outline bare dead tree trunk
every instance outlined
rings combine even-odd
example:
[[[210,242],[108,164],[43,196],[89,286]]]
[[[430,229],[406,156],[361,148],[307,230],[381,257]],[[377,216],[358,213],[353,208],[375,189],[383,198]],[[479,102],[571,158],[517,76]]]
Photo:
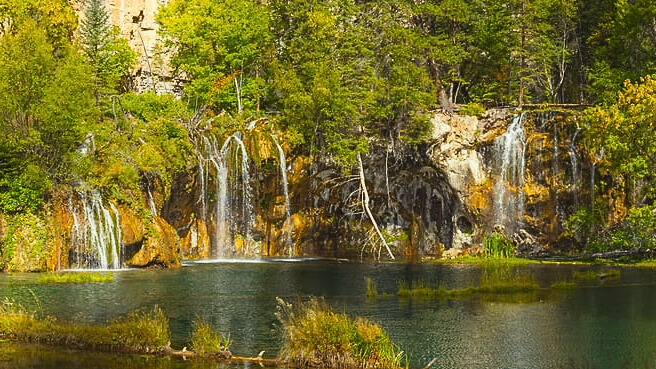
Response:
[[[358,153],[356,157],[358,162],[359,171],[360,183],[362,194],[362,203],[364,210],[371,222],[375,230],[378,235],[381,242],[385,247],[387,251],[390,258],[394,260],[395,258],[390,248],[380,230],[375,219],[372,214],[368,204],[370,199],[368,193],[365,180],[363,166],[360,154]]]

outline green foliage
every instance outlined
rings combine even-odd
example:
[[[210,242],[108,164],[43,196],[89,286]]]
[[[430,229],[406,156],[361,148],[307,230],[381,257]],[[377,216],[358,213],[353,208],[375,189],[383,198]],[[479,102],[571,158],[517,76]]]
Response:
[[[224,337],[218,332],[213,329],[211,325],[203,321],[196,319],[193,324],[193,330],[191,340],[192,347],[196,353],[200,355],[225,354],[229,355],[230,335]]]
[[[570,215],[568,219],[564,223],[564,229],[565,227],[564,235],[573,238],[580,244],[587,244],[589,248],[591,244],[594,243],[597,236],[596,230],[600,224],[601,220],[601,214],[599,211],[599,207],[596,207],[597,211],[593,212],[586,207],[581,207],[574,213]]]
[[[656,51],[656,40],[653,22],[656,17],[656,4],[650,1],[618,1],[607,7],[598,6],[602,9],[598,24],[593,27],[588,41],[592,50],[590,54],[593,62],[589,69],[589,77],[592,83],[590,93],[602,102],[610,103],[615,101],[616,96],[612,96],[607,93],[617,91],[625,80],[637,80],[640,76],[656,73],[656,60],[652,57]]]
[[[262,94],[260,71],[266,52],[266,48],[270,47],[269,21],[265,7],[258,2],[234,0],[218,2],[207,0],[173,0],[161,8],[157,16],[162,31],[167,37],[168,43],[175,46],[176,52],[172,59],[173,66],[185,72],[193,80],[186,87],[186,93],[193,98],[198,98],[217,112],[223,109],[229,111],[253,111],[257,109],[259,100]]]
[[[485,114],[485,107],[478,103],[470,103],[461,107],[458,112],[459,115],[480,117],[484,112]]]
[[[28,212],[21,212],[6,217],[6,221],[8,226],[4,233],[4,238],[0,243],[0,270],[12,272],[40,272],[46,269],[47,246],[52,237],[42,218],[34,213]]]
[[[90,81],[88,69],[77,51],[67,40],[76,24],[74,13],[67,3],[55,0],[30,2],[6,1],[0,4],[0,17],[4,20],[0,35],[0,134],[0,146],[3,150],[0,161],[0,211],[16,212],[39,209],[45,196],[54,180],[65,180],[69,178],[72,154],[81,137],[81,123],[90,111]]]
[[[276,316],[280,322],[283,336],[283,346],[280,353],[280,358],[300,367],[317,366],[332,368],[339,367],[374,368],[398,368],[403,355],[392,342],[380,326],[363,318],[358,318],[354,321],[344,314],[336,313],[323,302],[315,297],[304,303],[300,302],[295,305],[289,304],[278,298],[278,305]]]
[[[583,235],[591,240],[588,244],[589,251],[603,251],[609,249],[652,249],[656,240],[653,230],[654,222],[653,207],[644,205],[656,199],[656,142],[652,139],[653,127],[656,123],[656,76],[646,76],[637,83],[625,82],[623,91],[618,94],[617,102],[609,106],[589,108],[584,113],[582,119],[585,130],[583,142],[592,162],[596,164],[599,172],[613,178],[612,191],[625,194],[629,210],[626,219],[617,224],[602,224],[603,216],[592,217],[579,210],[568,224],[568,229],[583,231]],[[596,207],[597,211],[601,211],[605,208]]]
[[[36,211],[42,207],[44,195],[51,185],[48,175],[44,172],[42,168],[32,163],[27,163],[17,175],[6,174],[0,178],[0,212],[10,214],[27,211]]]
[[[78,172],[89,184],[102,188],[113,197],[122,200],[141,200],[140,182],[142,177],[159,178],[164,186],[164,196],[168,195],[175,174],[187,168],[194,159],[192,155],[193,147],[185,126],[181,121],[188,119],[188,113],[182,102],[169,95],[157,95],[153,93],[135,94],[124,94],[116,103],[117,117],[113,123],[108,119],[89,127],[94,134],[95,147],[99,148],[90,159],[81,158],[89,163],[77,167],[81,170],[88,167],[87,172]]]
[[[515,246],[506,236],[498,232],[493,232],[486,235],[483,241],[483,253],[486,257],[499,258],[508,258],[514,256]]]
[[[36,22],[38,28],[46,32],[47,42],[52,45],[55,51],[68,47],[70,40],[77,25],[77,18],[73,9],[67,0],[32,0],[28,1],[18,0],[0,0],[0,19],[4,19],[0,29],[0,37],[14,34],[22,29],[28,24],[32,22]]]

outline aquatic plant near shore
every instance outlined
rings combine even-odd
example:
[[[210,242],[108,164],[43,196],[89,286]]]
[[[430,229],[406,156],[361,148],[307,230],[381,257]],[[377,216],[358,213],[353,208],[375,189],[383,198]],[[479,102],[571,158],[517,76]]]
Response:
[[[288,303],[278,298],[278,305],[276,315],[280,323],[280,329],[282,333],[283,343],[279,356],[281,360],[301,368],[313,367],[332,368],[398,368],[404,353],[398,349],[379,325],[363,318],[353,320],[346,315],[334,312],[323,300],[314,297],[307,301],[294,304]]]
[[[232,355],[229,350],[230,340],[230,335],[225,337],[215,330],[212,327],[209,323],[196,319],[194,322],[194,327],[191,338],[192,347],[198,355],[212,357],[222,359],[229,359]]]
[[[539,285],[535,279],[529,276],[515,276],[511,278],[501,278],[488,276],[484,276],[479,286],[470,286],[459,289],[448,289],[442,286],[435,288],[429,287],[423,282],[415,282],[409,286],[404,283],[400,283],[398,292],[398,296],[404,298],[416,297],[425,298],[462,298],[477,295],[502,295],[527,293],[536,292],[540,289]]]
[[[113,274],[107,273],[93,273],[76,272],[72,273],[48,273],[42,274],[39,278],[39,283],[48,284],[63,284],[86,283],[94,283],[113,282],[114,278]]]
[[[0,338],[10,338],[17,341],[58,345],[86,349],[140,353],[154,353],[163,352],[169,348],[170,338],[168,320],[161,309],[156,305],[152,311],[135,311],[120,319],[106,325],[82,325],[60,322],[51,317],[39,318],[37,314],[29,311],[21,305],[13,301],[6,299],[0,304]]]
[[[513,256],[515,251],[515,245],[507,237],[502,234],[498,232],[493,232],[486,235],[483,244],[483,254],[488,257],[499,258],[509,258]]]
[[[376,283],[369,277],[365,277],[366,293],[366,297],[374,299],[378,297],[378,293]]]

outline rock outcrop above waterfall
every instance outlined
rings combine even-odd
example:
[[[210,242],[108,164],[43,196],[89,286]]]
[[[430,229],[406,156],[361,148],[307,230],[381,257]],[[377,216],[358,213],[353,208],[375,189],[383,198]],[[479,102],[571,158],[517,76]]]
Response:
[[[180,94],[182,86],[181,81],[176,78],[170,65],[170,51],[165,48],[162,38],[158,33],[159,26],[154,17],[159,7],[166,4],[169,0],[104,0],[104,4],[109,15],[109,19],[112,24],[118,27],[122,36],[127,39],[130,46],[137,55],[136,65],[133,71],[133,87],[137,92],[153,91],[160,93]],[[84,15],[84,0],[72,0],[71,4],[81,19]]]
[[[480,118],[437,113],[433,119],[432,143],[428,152],[435,166],[443,172],[449,184],[457,194],[463,209],[461,213],[470,215],[461,219],[471,225],[471,232],[459,232],[460,226],[454,229],[454,241],[454,248],[465,248],[473,244],[480,244],[485,234],[494,230],[496,225],[502,225],[508,237],[517,242],[519,254],[535,256],[542,255],[554,249],[571,249],[571,241],[563,236],[564,223],[580,202],[589,201],[589,184],[584,180],[590,176],[590,164],[576,141],[579,130],[575,120],[567,118],[572,114],[567,112],[526,112],[522,117],[522,142],[508,142],[508,147],[515,151],[507,155],[522,162],[510,164],[519,183],[515,183],[501,173],[504,159],[499,143],[512,121],[518,117],[512,110],[489,110]],[[505,193],[506,197],[497,199],[500,191]]]

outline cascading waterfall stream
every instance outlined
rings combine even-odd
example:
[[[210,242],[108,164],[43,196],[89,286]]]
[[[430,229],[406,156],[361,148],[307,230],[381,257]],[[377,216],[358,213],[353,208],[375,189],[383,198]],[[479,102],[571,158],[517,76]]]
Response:
[[[514,230],[521,219],[524,209],[523,186],[524,182],[526,139],[524,128],[524,113],[515,116],[504,134],[494,140],[494,154],[497,162],[498,178],[493,188],[494,212],[496,224],[503,226],[507,229]]]
[[[286,221],[289,225],[290,228],[287,235],[288,254],[289,258],[293,256],[293,248],[292,233],[293,229],[291,229],[292,225],[290,221],[291,215],[291,210],[289,194],[288,188],[287,171],[285,155],[283,150],[276,138],[272,134],[272,138],[279,152],[279,162],[280,167],[283,189],[285,200],[285,207]]]
[[[78,268],[101,269],[121,269],[120,255],[121,245],[121,234],[119,212],[115,205],[109,202],[109,209],[104,205],[100,193],[96,188],[90,191],[78,191],[79,200],[81,205],[81,217],[77,216],[78,211],[74,208],[72,198],[69,199],[69,205],[73,218],[74,223],[71,232],[71,240],[76,253],[73,265]]]
[[[210,172],[209,168],[202,168],[204,163],[211,163],[215,171],[216,185],[215,225],[214,246],[210,254],[215,258],[230,258],[236,255],[234,239],[234,234],[238,232],[242,234],[245,242],[249,242],[251,229],[254,223],[254,215],[251,190],[248,157],[245,146],[238,133],[236,133],[226,139],[220,149],[216,138],[203,137],[206,156],[202,157],[199,172],[201,176],[201,204],[204,210],[207,203],[207,188]],[[235,162],[234,167],[241,167],[240,178],[235,177],[231,187],[228,182],[229,178],[230,161],[233,145],[238,149],[234,152]],[[241,190],[241,216],[242,226],[240,230],[233,216],[238,207],[236,193]],[[237,156],[241,156],[241,161],[237,163]]]
[[[157,216],[158,214],[157,210],[152,193],[150,187],[150,183],[148,183],[147,190],[147,194],[149,202],[150,209],[153,216]]]
[[[572,187],[574,195],[575,200],[578,205],[578,194],[577,183],[579,182],[580,178],[578,163],[575,144],[576,138],[582,128],[578,127],[577,128],[571,139],[568,149],[570,159],[572,168]]]
[[[604,153],[604,148],[602,147],[596,157],[591,166],[591,212],[595,211],[594,210],[595,194],[595,179],[596,165],[603,159]]]

